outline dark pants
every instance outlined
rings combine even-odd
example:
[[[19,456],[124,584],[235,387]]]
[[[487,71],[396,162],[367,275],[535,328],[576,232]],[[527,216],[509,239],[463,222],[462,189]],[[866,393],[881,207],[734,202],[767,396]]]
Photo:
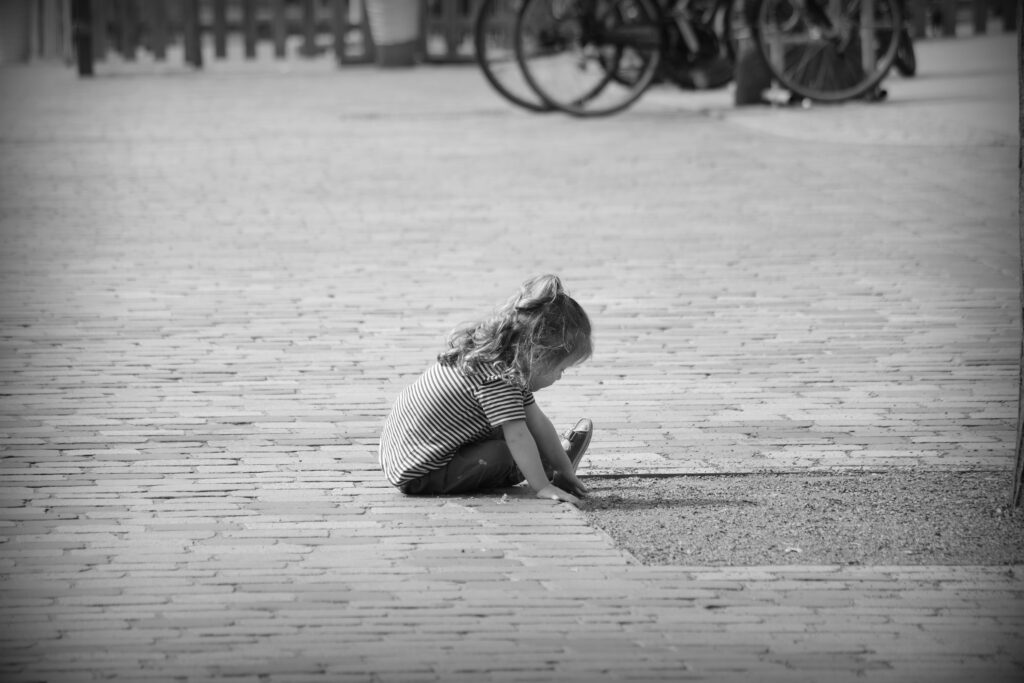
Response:
[[[414,495],[428,495],[461,494],[483,489],[506,488],[520,484],[524,479],[503,439],[493,439],[488,441],[470,445],[459,450],[448,464],[400,487],[403,493]]]

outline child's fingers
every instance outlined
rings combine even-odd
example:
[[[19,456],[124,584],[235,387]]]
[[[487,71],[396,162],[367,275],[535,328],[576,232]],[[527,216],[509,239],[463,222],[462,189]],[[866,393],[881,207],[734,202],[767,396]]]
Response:
[[[579,479],[574,476],[569,482],[570,486],[567,488],[570,492],[580,497],[586,497],[589,492],[588,488]]]
[[[585,498],[587,495],[587,491],[578,487],[573,486],[567,488],[568,492],[580,498]]]
[[[570,493],[563,491],[559,490],[556,492],[551,493],[549,497],[553,500],[565,502],[578,502],[577,497]]]
[[[589,490],[576,475],[560,475],[555,478],[553,484],[581,497],[585,497],[589,492]]]
[[[543,498],[548,498],[556,501],[567,502],[578,506],[580,502],[579,498],[569,493],[554,485],[550,485],[539,491],[536,496]]]

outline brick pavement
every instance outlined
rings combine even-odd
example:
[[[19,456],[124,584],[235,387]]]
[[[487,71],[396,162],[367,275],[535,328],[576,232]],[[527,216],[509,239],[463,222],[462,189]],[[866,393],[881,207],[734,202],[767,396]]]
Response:
[[[488,309],[528,274],[557,270],[593,315],[598,343],[594,360],[539,397],[557,425],[588,413],[600,429],[586,472],[737,472],[763,469],[929,467],[1001,469],[1010,477],[1019,350],[1016,103],[1012,37],[922,43],[920,79],[890,82],[891,102],[805,110],[732,110],[727,93],[654,92],[633,111],[601,122],[521,114],[498,102],[471,68],[428,68],[392,73],[311,65],[222,65],[194,75],[173,67],[111,65],[90,83],[46,66],[0,71],[2,362],[2,676],[5,681],[161,680],[332,681],[766,680],[1020,680],[1024,605],[1020,567],[641,567],[571,509],[520,495],[407,500],[382,483],[373,461],[377,428],[394,394],[428,362],[447,328]]]

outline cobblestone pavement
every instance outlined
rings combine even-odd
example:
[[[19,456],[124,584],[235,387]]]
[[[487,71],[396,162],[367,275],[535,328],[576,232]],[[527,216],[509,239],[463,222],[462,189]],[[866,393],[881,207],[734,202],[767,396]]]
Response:
[[[1012,470],[1019,347],[1018,134],[1014,36],[922,42],[919,79],[889,79],[889,102],[803,109],[732,109],[729,93],[653,92],[627,114],[595,121],[517,112],[495,98],[472,67],[424,67],[398,72],[308,64],[216,65],[194,74],[175,66],[106,64],[91,82],[52,66],[0,69],[2,404],[2,677],[5,681],[681,681],[1017,681],[1023,668],[1024,590],[1020,567],[642,567],[569,508],[521,493],[424,500],[403,497],[384,484],[375,464],[376,431],[395,394],[429,362],[450,326],[489,310],[530,274],[558,271],[595,320],[597,355],[538,399],[558,425],[589,414],[598,429],[584,473],[713,472],[819,468],[986,468]]]

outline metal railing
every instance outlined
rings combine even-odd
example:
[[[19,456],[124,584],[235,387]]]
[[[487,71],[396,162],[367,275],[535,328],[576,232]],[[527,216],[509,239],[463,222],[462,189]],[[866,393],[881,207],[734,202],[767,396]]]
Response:
[[[130,62],[143,50],[159,61],[166,59],[172,46],[182,53],[185,63],[200,69],[205,58],[236,59],[228,44],[241,43],[241,59],[255,59],[269,47],[273,59],[318,57],[330,53],[339,64],[374,62],[374,44],[366,19],[364,0],[3,0],[0,4],[0,61],[10,62],[55,59],[77,64],[81,73],[91,72],[93,62],[102,61],[112,52]],[[1016,31],[1016,3],[1020,0],[909,0],[915,37],[956,35],[966,20],[974,34],[987,32],[994,17],[998,17],[1004,31]],[[474,14],[481,0],[423,0],[420,56],[427,62],[457,62],[473,60],[472,34]]]

